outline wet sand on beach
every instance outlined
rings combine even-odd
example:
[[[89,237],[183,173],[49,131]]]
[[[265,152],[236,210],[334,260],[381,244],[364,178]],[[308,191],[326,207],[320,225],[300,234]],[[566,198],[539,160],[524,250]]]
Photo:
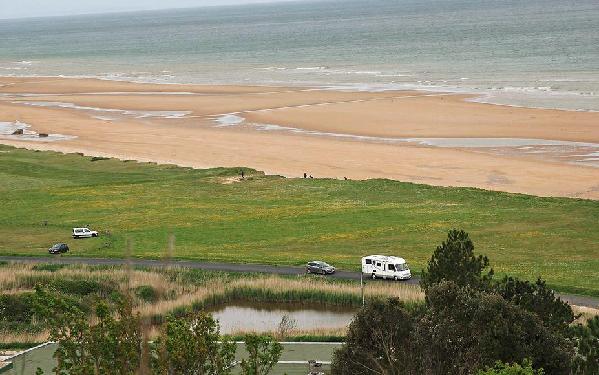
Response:
[[[599,113],[518,108],[467,102],[469,96],[426,92],[349,92],[306,88],[140,84],[97,80],[32,77],[28,78],[0,78],[0,121],[27,123],[38,133],[55,133],[78,136],[73,140],[50,142],[32,142],[0,138],[0,143],[30,148],[175,164],[200,168],[226,166],[245,166],[290,177],[300,177],[305,171],[317,177],[364,179],[383,178],[445,186],[465,186],[546,196],[561,196],[599,199],[599,168],[522,155],[498,155],[462,148],[440,148],[408,143],[391,143],[287,131],[265,131],[244,124],[270,124],[316,132],[387,138],[524,138],[599,143]],[[246,119],[241,126],[215,127],[215,117],[233,112]],[[138,113],[145,111],[185,111],[179,118],[165,118],[159,114],[144,117]],[[57,108],[56,102],[74,104],[83,108]],[[133,113],[101,111],[97,109],[138,111]],[[31,106],[32,101],[47,106]],[[110,119],[99,119],[108,113]]]

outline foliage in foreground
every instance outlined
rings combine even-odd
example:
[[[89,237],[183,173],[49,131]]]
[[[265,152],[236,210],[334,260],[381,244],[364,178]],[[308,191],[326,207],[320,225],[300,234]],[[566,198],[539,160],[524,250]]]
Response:
[[[85,313],[71,304],[65,303],[60,296],[38,287],[35,295],[37,313],[46,319],[51,329],[51,339],[59,344],[54,356],[57,364],[53,371],[57,375],[87,375],[91,374],[118,375],[150,374],[157,375],[229,375],[235,363],[236,344],[220,336],[218,324],[211,316],[201,312],[177,318],[170,316],[162,328],[161,336],[151,344],[146,335],[147,325],[138,314],[133,313],[130,300],[126,298],[116,301],[112,304],[100,303],[95,308],[98,323],[92,324]],[[249,357],[242,362],[242,375],[267,375],[280,357],[282,349],[281,345],[267,337],[251,335],[246,338]],[[36,374],[43,373],[39,368]]]
[[[259,336],[254,334],[246,335],[245,343],[247,352],[249,353],[249,358],[242,361],[241,366],[243,375],[268,375],[282,354],[283,348],[281,344],[275,341],[271,337]]]
[[[479,371],[476,375],[544,375],[544,371],[541,369],[537,370],[533,369],[532,365],[529,361],[525,361],[523,365],[518,364],[514,364],[510,365],[499,362],[493,367],[483,371]]]
[[[218,324],[210,315],[201,312],[190,317],[180,318],[169,317],[163,328],[163,334],[156,342],[155,348],[156,355],[153,359],[153,367],[155,374],[212,374],[225,375],[230,374],[235,355],[236,344],[225,339],[221,343]]]
[[[576,350],[573,362],[573,374],[582,374],[586,375],[595,374],[599,374],[599,316],[595,316],[593,319],[589,320],[586,326],[580,325],[573,327],[573,337],[575,338]]]
[[[562,301],[539,279],[535,284],[508,277],[494,283],[492,273],[486,271],[489,265],[486,257],[473,255],[474,248],[467,234],[461,231],[451,231],[446,242],[435,251],[423,278],[423,285],[426,290],[426,304],[419,308],[409,307],[397,300],[370,303],[360,311],[350,326],[346,343],[334,356],[332,370],[335,375],[365,375],[370,374],[401,375],[432,374],[436,375],[491,374],[510,375],[514,374],[597,375],[598,357],[599,318],[592,319],[587,326],[571,327],[574,317],[570,306]],[[516,363],[516,365],[502,365],[498,363]]]

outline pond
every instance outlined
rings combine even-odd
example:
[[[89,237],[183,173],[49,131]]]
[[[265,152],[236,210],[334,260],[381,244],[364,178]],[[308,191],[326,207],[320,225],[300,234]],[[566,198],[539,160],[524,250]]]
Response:
[[[295,329],[302,330],[325,329],[337,329],[347,327],[358,309],[353,308],[312,304],[280,303],[264,303],[242,302],[236,301],[223,306],[216,306],[207,310],[220,322],[221,333],[226,334],[251,331],[258,332],[276,331],[282,319],[286,315],[295,322]]]

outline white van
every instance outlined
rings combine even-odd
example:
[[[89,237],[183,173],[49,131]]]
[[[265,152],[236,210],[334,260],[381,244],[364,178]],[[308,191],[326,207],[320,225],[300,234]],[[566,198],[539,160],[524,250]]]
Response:
[[[87,228],[73,228],[72,235],[73,238],[76,239],[81,238],[85,238],[98,237],[98,233],[97,231],[93,231]]]
[[[406,280],[411,278],[411,272],[407,263],[403,258],[393,256],[371,255],[362,258],[362,273],[370,275],[373,279],[377,278],[399,280]]]

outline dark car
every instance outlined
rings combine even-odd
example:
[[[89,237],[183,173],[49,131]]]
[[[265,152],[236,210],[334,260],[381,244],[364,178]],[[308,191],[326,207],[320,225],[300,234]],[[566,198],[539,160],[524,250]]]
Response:
[[[68,245],[64,243],[59,243],[54,245],[48,250],[50,254],[58,254],[65,253],[70,250],[69,249]]]
[[[306,268],[306,272],[308,273],[321,274],[325,275],[326,274],[331,274],[335,273],[335,268],[332,266],[324,262],[320,261],[312,261],[307,264]]]

